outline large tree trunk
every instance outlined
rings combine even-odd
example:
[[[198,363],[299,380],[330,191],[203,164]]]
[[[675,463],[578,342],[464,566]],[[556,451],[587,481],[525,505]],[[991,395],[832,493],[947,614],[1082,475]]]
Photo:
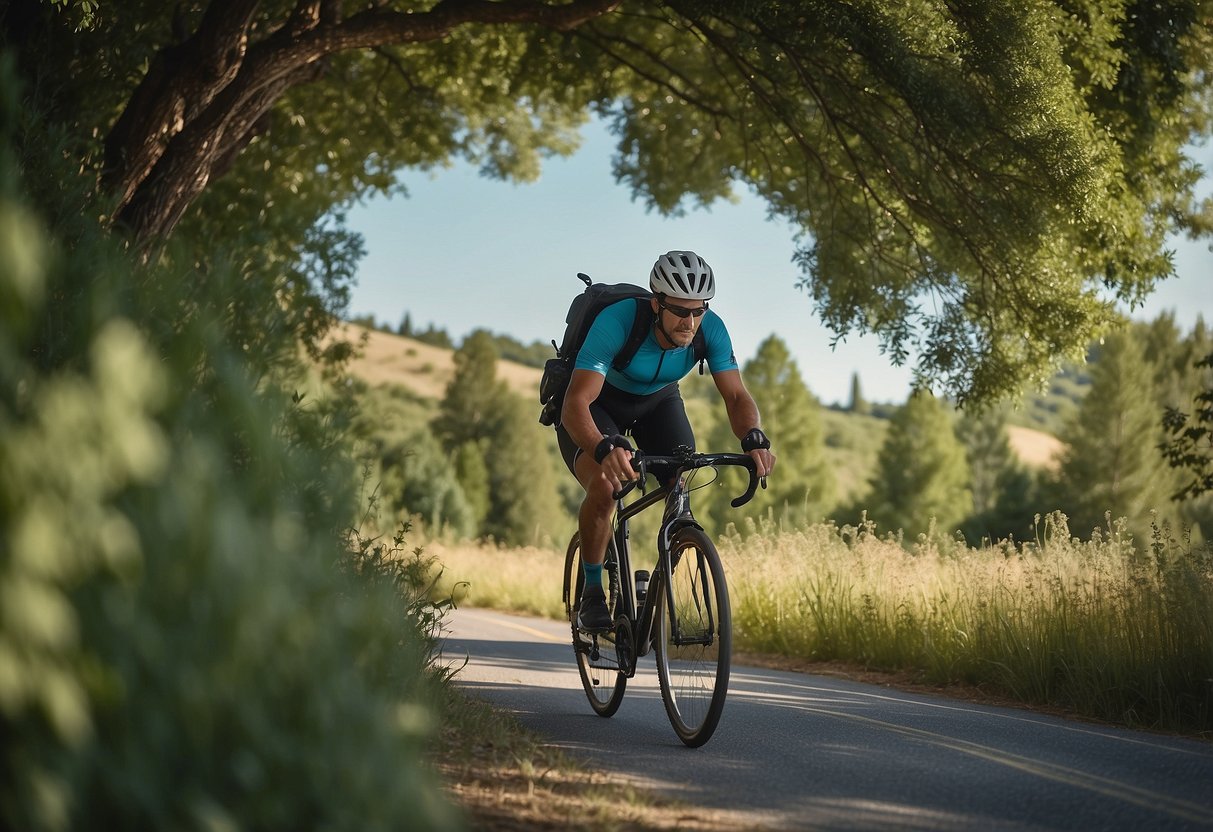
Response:
[[[536,1],[444,0],[427,13],[409,14],[373,7],[343,19],[340,0],[300,0],[288,19],[254,43],[251,32],[258,8],[258,0],[212,0],[195,34],[161,50],[105,140],[104,186],[117,197],[116,222],[129,228],[141,245],[168,235],[209,182],[226,170],[250,140],[268,124],[268,112],[287,90],[320,77],[326,57],[344,50],[438,40],[465,23],[530,24],[564,31],[612,11],[622,0],[578,0],[558,6]]]

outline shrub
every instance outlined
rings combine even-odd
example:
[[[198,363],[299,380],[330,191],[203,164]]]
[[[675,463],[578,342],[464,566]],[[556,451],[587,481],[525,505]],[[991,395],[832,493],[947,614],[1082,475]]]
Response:
[[[171,250],[146,267],[122,251],[119,241],[78,219],[73,233],[51,235],[16,193],[13,159],[0,136],[0,460],[0,731],[5,735],[0,783],[0,827],[16,829],[115,828],[277,828],[382,829],[446,827],[456,822],[419,759],[433,722],[425,665],[432,651],[424,611],[401,596],[398,583],[378,562],[350,558],[337,534],[351,518],[352,472],[333,433],[334,413],[293,405],[231,337],[231,298],[204,293],[243,282],[216,265],[185,306]],[[275,332],[272,286],[249,310]],[[46,170],[42,181],[70,182],[62,170]],[[0,79],[3,102],[11,105],[11,86]]]

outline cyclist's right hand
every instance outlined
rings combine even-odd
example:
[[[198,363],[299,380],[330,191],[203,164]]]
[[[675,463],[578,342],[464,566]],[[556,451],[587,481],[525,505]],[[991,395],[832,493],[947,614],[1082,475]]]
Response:
[[[625,483],[638,479],[638,475],[630,463],[633,457],[633,449],[630,443],[622,436],[617,435],[603,440],[599,453],[595,454],[602,468],[603,475],[611,485],[613,494],[619,494],[623,489]],[[605,456],[600,451],[606,451]],[[608,445],[612,446],[607,450]]]
[[[615,448],[602,463],[603,474],[612,485],[613,493],[620,493],[625,483],[638,479],[638,476],[631,464],[632,452],[621,448]]]

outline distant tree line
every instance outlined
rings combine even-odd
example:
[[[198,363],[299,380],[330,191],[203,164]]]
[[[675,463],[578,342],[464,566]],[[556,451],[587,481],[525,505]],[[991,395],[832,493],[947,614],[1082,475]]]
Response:
[[[715,528],[799,527],[827,519],[844,526],[868,520],[912,543],[921,533],[950,537],[959,532],[968,543],[1032,538],[1038,515],[1060,509],[1076,535],[1128,533],[1144,545],[1160,529],[1176,535],[1189,528],[1197,541],[1213,536],[1213,496],[1190,494],[1176,501],[1184,476],[1169,466],[1162,448],[1168,436],[1161,417],[1166,408],[1189,413],[1203,391],[1213,388],[1213,370],[1196,365],[1213,347],[1204,321],[1183,335],[1170,315],[1146,324],[1128,324],[1091,347],[1086,366],[1068,369],[1060,381],[1059,435],[1065,450],[1052,467],[1030,468],[1020,461],[1009,441],[1008,426],[1017,415],[1011,406],[959,410],[946,400],[921,391],[900,405],[867,403],[856,375],[844,420],[857,427],[826,436],[825,409],[811,393],[785,342],[771,335],[743,367],[744,380],[762,408],[764,425],[776,443],[780,469],[752,504],[736,511],[727,504],[745,482],[730,471],[692,497],[698,514]],[[546,533],[555,540],[570,531],[580,492],[557,455],[551,431],[536,424],[534,403],[510,392],[495,374],[504,338],[479,329],[466,337],[455,353],[456,371],[441,401],[427,410],[415,400],[404,432],[382,413],[383,404],[368,406],[365,436],[379,443],[385,495],[392,505],[456,534],[490,538],[509,543],[534,543]],[[733,450],[736,446],[710,376],[691,375],[681,386],[701,450]],[[841,482],[860,476],[864,482],[844,495]],[[397,433],[395,444],[383,442],[384,431]]]
[[[349,322],[365,328],[408,337],[423,343],[448,349],[455,349],[461,342],[453,338],[446,329],[429,322],[424,330],[414,325],[410,314],[406,312],[398,325],[393,326],[386,321],[379,321],[374,314],[354,315],[348,318]],[[477,330],[478,335],[492,340],[498,358],[531,367],[542,368],[545,361],[554,356],[554,350],[550,343],[539,341],[526,344],[507,334],[490,333],[485,330]]]
[[[1164,452],[1168,435],[1162,416],[1166,411],[1189,411],[1213,386],[1213,370],[1198,364],[1213,344],[1203,319],[1185,336],[1169,314],[1150,322],[1127,325],[1091,347],[1085,372],[1090,374],[1086,392],[1061,423],[1062,454],[1054,469],[1028,470],[1014,457],[1007,440],[1008,407],[960,412],[925,393],[914,394],[892,419],[867,493],[833,515],[840,522],[854,522],[863,510],[886,529],[902,529],[908,535],[926,532],[929,517],[939,532],[961,531],[970,543],[1014,537],[1020,541],[1033,534],[1036,515],[1056,509],[1068,516],[1070,530],[1080,537],[1127,532],[1142,546],[1157,534],[1179,535],[1189,529],[1197,540],[1213,538],[1213,496],[1182,491],[1184,472],[1170,466]]]

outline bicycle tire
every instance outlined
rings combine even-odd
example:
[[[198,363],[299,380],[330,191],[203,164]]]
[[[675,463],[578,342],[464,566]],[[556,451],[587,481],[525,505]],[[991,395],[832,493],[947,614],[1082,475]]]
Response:
[[[689,747],[700,747],[710,739],[719,722],[726,698],[731,664],[731,611],[722,563],[711,539],[700,529],[689,527],[678,531],[671,544],[672,573],[668,579],[674,602],[672,611],[666,585],[655,588],[661,593],[656,614],[656,660],[662,698],[670,722],[681,741]]]
[[[612,717],[620,707],[626,688],[627,676],[618,670],[614,631],[594,636],[586,634],[577,626],[577,614],[584,584],[584,573],[581,561],[579,535],[574,534],[567,550],[565,567],[566,611],[571,627],[573,647],[582,684],[592,709],[601,717]],[[618,570],[604,569],[603,576],[609,609],[614,615],[620,594]],[[607,561],[616,561],[613,542],[608,546]],[[598,660],[592,659],[595,646],[599,654]]]

